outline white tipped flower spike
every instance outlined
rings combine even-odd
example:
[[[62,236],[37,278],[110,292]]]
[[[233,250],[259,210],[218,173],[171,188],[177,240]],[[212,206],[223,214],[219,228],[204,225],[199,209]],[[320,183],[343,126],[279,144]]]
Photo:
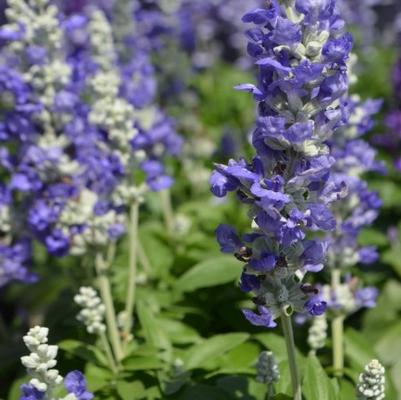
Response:
[[[385,369],[378,360],[372,360],[365,368],[364,372],[360,374],[359,378],[359,382],[357,386],[357,400],[383,400],[385,397]]]
[[[86,326],[88,333],[95,334],[100,334],[106,331],[106,327],[103,321],[104,321],[105,307],[97,293],[93,288],[89,287],[81,287],[79,293],[74,298],[74,300],[82,309],[76,318],[80,321]]]
[[[256,380],[261,383],[272,384],[276,382],[280,379],[280,374],[277,362],[272,352],[264,351],[260,353],[259,358],[256,364],[257,375]]]
[[[58,350],[58,346],[47,344],[49,329],[47,328],[37,326],[32,328],[23,339],[25,344],[31,353],[27,356],[21,357],[21,362],[27,369],[27,371],[32,377],[30,384],[40,392],[45,392],[53,389],[61,383],[63,379],[57,370],[52,368],[56,367],[57,362],[56,358]]]
[[[324,347],[327,336],[327,332],[328,326],[326,316],[324,313],[323,315],[313,318],[313,322],[309,329],[308,336],[308,343],[311,349],[315,351],[320,349]]]

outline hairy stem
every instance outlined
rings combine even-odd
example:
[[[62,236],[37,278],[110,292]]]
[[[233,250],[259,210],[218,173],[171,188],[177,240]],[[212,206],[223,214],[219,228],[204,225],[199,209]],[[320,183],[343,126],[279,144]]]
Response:
[[[332,336],[333,368],[335,376],[340,377],[343,375],[344,363],[344,351],[343,334],[344,326],[343,328],[344,317],[341,313],[337,313],[332,321]],[[334,293],[336,292],[337,288],[341,283],[341,274],[340,269],[336,268],[332,269],[331,276],[331,288]]]
[[[283,309],[281,315],[282,328],[286,344],[289,366],[290,370],[293,398],[295,400],[302,400],[301,385],[299,373],[296,361],[295,344],[291,318],[287,313],[285,309]]]
[[[108,276],[108,267],[105,263],[102,255],[99,251],[96,255],[95,265],[98,278],[98,283],[101,297],[106,309],[106,320],[108,331],[109,337],[115,357],[118,363],[123,357],[123,354],[121,342],[116,319],[116,315],[113,301],[111,291],[111,287],[110,282]]]
[[[123,335],[124,345],[126,345],[129,340],[132,327],[132,320],[135,304],[137,265],[138,236],[139,205],[139,202],[134,202],[131,206],[130,212],[129,235],[129,273],[127,290],[125,308]]]
[[[164,218],[167,232],[169,237],[171,238],[174,232],[174,215],[171,202],[171,197],[170,192],[168,189],[160,192],[160,196],[163,213]]]

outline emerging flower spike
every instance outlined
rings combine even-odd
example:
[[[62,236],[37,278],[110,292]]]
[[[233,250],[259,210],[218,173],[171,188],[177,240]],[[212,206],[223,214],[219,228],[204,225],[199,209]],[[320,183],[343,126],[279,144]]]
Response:
[[[364,372],[360,374],[359,378],[359,382],[357,386],[357,400],[383,400],[385,397],[385,370],[378,360],[372,360],[365,368]]]
[[[21,361],[24,367],[26,367],[28,374],[32,376],[30,382],[30,386],[35,390],[42,393],[53,390],[57,386],[62,383],[63,379],[59,374],[58,370],[53,368],[58,364],[56,358],[58,350],[58,347],[54,345],[48,345],[48,328],[36,326],[37,327],[32,328],[23,339],[26,346],[30,351],[30,355],[21,357]]]
[[[273,353],[269,351],[264,351],[260,353],[256,366],[257,375],[256,380],[261,383],[269,384],[273,384],[279,381],[280,377],[279,367]]]
[[[317,317],[313,318],[312,324],[309,329],[308,334],[308,338],[307,340],[310,347],[314,352],[321,349],[325,346],[327,335],[328,324],[327,322],[326,315],[322,315]]]
[[[57,363],[56,357],[58,350],[58,346],[54,345],[48,345],[48,337],[49,329],[44,327],[37,326],[29,330],[29,331],[23,339],[26,346],[31,352],[29,356],[23,356],[21,359],[22,364],[26,367],[28,373],[32,378],[29,383],[21,385],[21,395],[20,400],[93,400],[93,394],[87,391],[86,385],[86,381],[82,373],[78,371],[74,371],[68,374],[64,380],[55,367]],[[69,394],[64,397],[55,397],[53,393],[60,388],[63,381],[65,388]]]
[[[229,192],[235,192],[239,201],[249,206],[253,231],[241,237],[232,227],[221,225],[216,232],[218,241],[223,252],[232,253],[245,264],[240,286],[243,291],[252,293],[254,302],[259,308],[259,315],[244,309],[244,314],[252,324],[274,327],[273,321],[284,313],[305,311],[315,316],[325,312],[326,303],[318,294],[318,289],[302,282],[305,273],[321,271],[324,264],[328,244],[317,238],[317,233],[334,231],[336,222],[329,205],[344,196],[344,184],[331,182],[330,173],[335,162],[328,141],[336,135],[337,129],[347,121],[347,115],[341,101],[348,88],[347,62],[352,45],[351,35],[343,32],[344,24],[330,0],[314,2],[302,0],[282,2],[271,0],[265,8],[258,8],[244,15],[243,21],[254,25],[247,32],[249,54],[259,67],[259,83],[238,85],[237,89],[251,92],[258,105],[258,116],[252,138],[252,143],[256,153],[251,162],[230,160],[228,165],[217,165],[210,179],[211,190],[218,197],[223,197]]]
[[[74,297],[75,303],[79,305],[82,309],[78,314],[77,319],[85,325],[88,333],[95,334],[100,334],[106,332],[106,327],[104,321],[105,307],[97,293],[93,288],[89,287],[81,287],[78,294]]]

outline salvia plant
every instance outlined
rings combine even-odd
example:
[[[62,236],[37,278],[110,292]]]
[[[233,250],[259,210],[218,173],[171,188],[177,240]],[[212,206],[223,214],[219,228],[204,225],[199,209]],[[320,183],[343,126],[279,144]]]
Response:
[[[210,182],[212,191],[218,198],[235,191],[238,199],[250,207],[249,213],[253,230],[241,238],[231,226],[221,225],[216,232],[222,251],[233,254],[245,263],[240,286],[243,291],[252,293],[257,312],[248,309],[242,311],[252,325],[274,328],[279,317],[287,344],[294,398],[301,399],[301,389],[295,354],[291,317],[294,312],[307,312],[314,316],[323,314],[327,304],[318,294],[318,290],[303,279],[308,272],[318,272],[323,268],[328,243],[309,235],[334,230],[336,226],[335,217],[329,207],[332,202],[345,196],[345,184],[328,179],[335,162],[327,142],[347,120],[341,101],[348,89],[347,62],[352,45],[352,37],[343,31],[344,25],[330,1],[271,2],[267,9],[257,9],[246,14],[242,21],[255,25],[247,33],[249,38],[248,51],[259,67],[258,85],[244,84],[237,88],[252,92],[258,104],[258,115],[252,141],[256,154],[251,162],[231,160],[228,165],[217,165]]]
[[[393,49],[375,49],[376,28],[391,1],[305,0],[9,0],[0,6],[0,304],[0,396],[8,400],[52,400],[215,399],[250,398],[256,400],[397,399],[399,360],[400,267],[399,198],[399,97],[401,70],[398,61],[392,73],[392,102],[377,99],[390,88],[372,88],[395,58]],[[391,227],[383,234],[389,218]]]

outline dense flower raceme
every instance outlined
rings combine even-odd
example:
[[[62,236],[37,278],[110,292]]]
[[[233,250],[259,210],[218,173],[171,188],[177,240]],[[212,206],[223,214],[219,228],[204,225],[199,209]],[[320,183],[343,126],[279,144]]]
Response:
[[[216,196],[223,197],[229,192],[236,192],[238,199],[249,206],[253,232],[240,238],[233,228],[222,224],[216,231],[222,252],[233,253],[246,264],[241,279],[241,290],[254,293],[254,301],[258,306],[258,315],[250,310],[243,310],[246,317],[252,324],[274,327],[276,318],[285,310],[306,311],[313,315],[321,315],[327,306],[317,294],[317,290],[301,280],[306,272],[317,272],[323,268],[328,243],[312,237],[314,232],[334,231],[336,224],[335,218],[329,209],[330,203],[346,195],[345,182],[336,183],[328,178],[335,163],[327,143],[337,128],[344,123],[347,115],[341,100],[348,90],[347,61],[352,45],[352,36],[343,33],[344,23],[336,13],[333,1],[298,1],[286,7],[273,0],[266,9],[255,9],[244,16],[242,21],[256,25],[246,32],[249,39],[248,51],[260,69],[258,85],[243,84],[238,89],[252,92],[259,105],[259,115],[252,139],[256,154],[251,163],[231,160],[228,165],[217,165],[211,179],[211,189]]]
[[[103,245],[109,240],[117,239],[124,231],[124,207],[132,197],[142,194],[141,183],[132,181],[133,171],[142,171],[146,176],[145,189],[160,190],[171,185],[172,179],[166,174],[162,160],[166,154],[178,155],[182,142],[174,130],[174,123],[154,105],[155,79],[150,57],[141,46],[135,47],[136,31],[132,32],[130,57],[122,63],[118,54],[125,38],[116,44],[111,25],[99,10],[91,9],[90,15],[76,15],[66,18],[53,6],[46,1],[37,0],[27,5],[22,0],[10,0],[7,12],[9,23],[1,28],[0,35],[8,43],[2,50],[3,61],[0,80],[2,121],[0,127],[2,173],[7,177],[0,191],[0,225],[2,237],[1,280],[2,285],[14,278],[26,280],[32,278],[24,271],[30,255],[25,253],[23,257],[16,255],[20,241],[40,240],[51,255],[81,254],[93,245]]]
[[[350,115],[348,124],[340,128],[330,143],[332,154],[336,159],[330,179],[335,185],[345,181],[347,188],[347,193],[341,202],[334,203],[332,210],[336,219],[336,230],[327,234],[327,241],[329,245],[327,266],[333,269],[337,269],[347,275],[347,268],[359,264],[371,264],[377,260],[378,255],[374,247],[361,247],[358,243],[358,236],[363,228],[371,225],[377,217],[379,209],[382,203],[376,192],[369,190],[367,183],[363,179],[364,173],[369,172],[385,173],[384,164],[376,160],[376,151],[363,139],[363,135],[367,133],[373,126],[373,120],[372,116],[378,112],[381,105],[381,101],[368,100],[362,103],[357,96],[349,97],[346,105]],[[374,307],[377,292],[375,288],[360,288],[356,279],[349,277],[335,289],[325,286],[323,288],[324,297],[328,304],[336,310],[343,309],[347,314],[355,311],[361,307]]]
[[[62,398],[58,398],[57,400],[89,400],[93,399],[93,394],[88,391],[85,378],[80,371],[73,371],[67,374],[65,378],[60,375],[58,370],[54,368],[57,364],[58,345],[48,345],[48,336],[49,332],[48,328],[36,326],[30,330],[23,339],[25,344],[31,353],[27,356],[23,356],[21,359],[22,364],[26,367],[28,373],[32,378],[29,383],[21,385],[21,395],[20,400],[43,400],[50,399],[55,400],[53,392],[63,385],[69,394]]]

